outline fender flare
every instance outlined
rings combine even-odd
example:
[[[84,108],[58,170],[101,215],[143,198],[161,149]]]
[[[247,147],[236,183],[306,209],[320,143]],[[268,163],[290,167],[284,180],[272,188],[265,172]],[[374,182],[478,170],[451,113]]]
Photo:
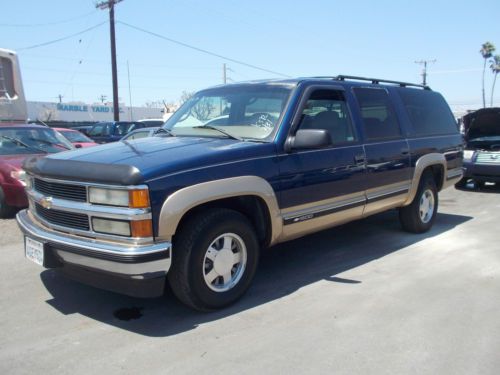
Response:
[[[242,196],[255,196],[261,198],[266,204],[269,214],[272,227],[271,232],[270,244],[275,243],[282,230],[282,222],[277,199],[274,191],[270,184],[263,178],[256,176],[240,176],[238,177],[216,180],[202,183],[186,187],[179,190],[167,197],[162,206],[159,217],[158,230],[158,238],[166,240],[170,240],[175,233],[182,218],[188,211],[202,204],[221,199]]]
[[[403,205],[406,206],[411,204],[416,195],[421,177],[424,170],[429,166],[438,165],[443,167],[443,174],[442,179],[440,186],[444,186],[444,183],[446,178],[447,164],[446,159],[444,155],[439,153],[429,153],[419,158],[416,163],[412,180],[409,193],[407,198]]]

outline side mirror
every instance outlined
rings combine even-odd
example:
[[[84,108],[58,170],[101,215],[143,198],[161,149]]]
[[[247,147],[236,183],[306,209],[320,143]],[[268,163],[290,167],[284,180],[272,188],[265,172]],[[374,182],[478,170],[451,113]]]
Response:
[[[323,148],[332,145],[330,133],[324,129],[305,129],[297,131],[295,136],[291,140],[288,147],[289,151],[299,149],[314,149]]]

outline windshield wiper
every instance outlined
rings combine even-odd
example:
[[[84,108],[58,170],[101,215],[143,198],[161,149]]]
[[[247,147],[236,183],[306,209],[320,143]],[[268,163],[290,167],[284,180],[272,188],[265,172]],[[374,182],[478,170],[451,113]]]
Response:
[[[70,150],[72,149],[68,147],[61,143],[56,143],[41,139],[37,138],[31,138],[33,137],[29,138],[31,140],[46,144],[51,146],[55,145],[56,146],[60,146],[68,150]]]
[[[39,151],[43,153],[48,153],[48,152],[42,149],[38,148],[34,146],[29,145],[23,142],[16,138],[0,135],[0,137],[11,141],[26,148]]]
[[[175,136],[172,132],[171,130],[164,128],[160,128],[158,129],[152,134],[156,135],[161,133],[165,133],[169,135],[170,136],[175,137]]]
[[[211,125],[202,125],[200,126],[196,126],[192,128],[199,129],[210,129],[218,131],[223,134],[232,139],[234,139],[240,141],[244,141],[244,139],[234,135],[218,127]]]

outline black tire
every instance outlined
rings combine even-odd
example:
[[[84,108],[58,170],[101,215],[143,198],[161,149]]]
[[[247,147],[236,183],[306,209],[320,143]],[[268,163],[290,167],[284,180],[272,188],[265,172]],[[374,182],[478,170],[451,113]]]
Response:
[[[174,239],[172,255],[172,266],[168,274],[168,278],[172,291],[181,302],[197,310],[204,311],[209,311],[218,309],[233,303],[241,297],[249,287],[256,271],[259,255],[259,246],[254,228],[246,217],[240,213],[229,209],[211,209],[197,214],[186,221]],[[210,267],[211,260],[207,260],[208,248],[214,245],[214,241],[223,235],[234,235],[243,242],[246,253],[246,263],[238,272],[239,278],[234,278],[234,285],[227,291],[215,291],[211,289],[220,287],[214,284],[209,285],[205,279],[205,275]],[[225,280],[220,276],[213,281],[219,281],[224,284]],[[240,266],[232,265],[230,274],[233,279],[233,269]],[[212,270],[216,269],[214,260]]]
[[[432,173],[424,173],[421,178],[417,192],[411,204],[407,206],[400,208],[399,213],[399,219],[404,230],[413,233],[423,233],[428,231],[432,226],[436,217],[438,206],[438,197],[436,185]],[[431,197],[428,195],[432,195],[433,205],[432,209],[422,218],[420,207],[422,198],[423,200]]]
[[[0,218],[6,218],[12,215],[13,211],[13,208],[6,204],[8,203],[5,202],[5,198],[3,190],[0,187]]]
[[[468,178],[463,177],[462,179],[458,181],[455,185],[456,188],[460,189],[465,188],[468,180]]]

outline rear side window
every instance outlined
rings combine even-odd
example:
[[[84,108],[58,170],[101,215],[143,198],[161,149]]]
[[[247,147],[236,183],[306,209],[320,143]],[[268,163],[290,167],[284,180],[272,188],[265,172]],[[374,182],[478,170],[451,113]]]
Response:
[[[426,90],[407,89],[398,90],[410,119],[413,129],[413,134],[419,136],[435,135],[457,133],[458,129],[457,124],[444,98],[438,93]]]
[[[363,120],[365,133],[368,140],[381,140],[392,139],[401,137],[401,131],[395,114],[389,99],[387,91],[383,89],[365,88],[355,88],[354,92],[359,104]]]

